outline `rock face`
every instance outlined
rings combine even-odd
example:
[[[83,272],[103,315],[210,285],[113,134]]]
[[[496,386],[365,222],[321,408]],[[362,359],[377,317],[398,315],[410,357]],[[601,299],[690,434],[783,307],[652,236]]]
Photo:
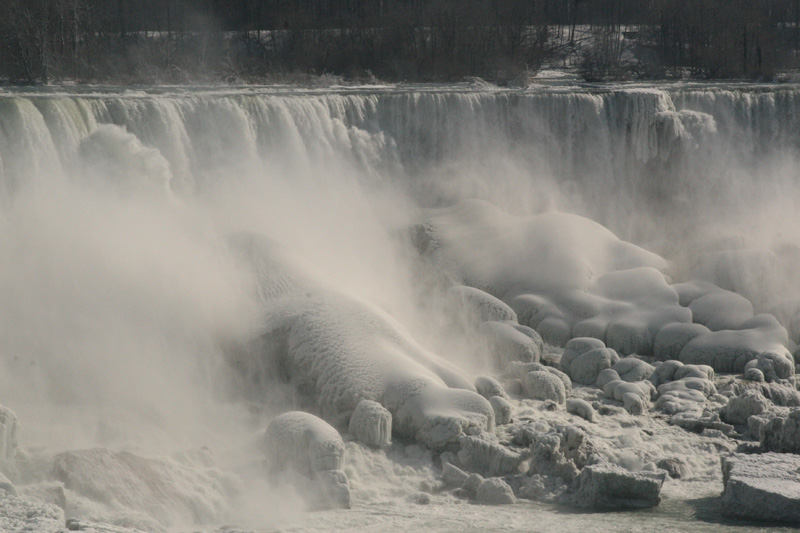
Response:
[[[734,454],[722,459],[722,468],[724,487],[722,498],[722,510],[725,515],[738,518],[760,520],[774,522],[788,522],[800,524],[800,462],[800,456],[789,454],[766,453],[759,455]]]
[[[587,465],[582,471],[577,480],[577,488],[572,497],[572,503],[578,507],[600,509],[641,508],[657,506],[661,502],[660,491],[666,476],[666,472],[657,473],[645,472],[632,473],[616,466],[608,464]]]
[[[392,420],[391,413],[378,403],[370,400],[362,400],[357,406],[350,420],[349,428],[349,432],[351,436],[360,442],[368,446],[379,448],[388,447],[391,443]]]

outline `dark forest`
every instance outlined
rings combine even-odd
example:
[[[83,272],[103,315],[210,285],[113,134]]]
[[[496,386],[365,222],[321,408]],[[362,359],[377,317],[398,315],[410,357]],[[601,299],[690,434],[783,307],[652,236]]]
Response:
[[[503,85],[521,82],[541,68],[571,68],[588,80],[688,78],[743,78],[769,80],[791,75],[797,68],[800,51],[800,0],[116,0],[0,0],[0,78],[7,83],[33,84],[59,82],[145,84],[174,83],[249,83],[327,75],[360,81],[451,81],[477,76]]]

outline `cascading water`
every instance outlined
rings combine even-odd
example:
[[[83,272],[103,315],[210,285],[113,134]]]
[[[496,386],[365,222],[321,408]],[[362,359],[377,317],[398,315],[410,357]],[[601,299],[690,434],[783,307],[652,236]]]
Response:
[[[316,412],[341,430],[361,397],[388,408],[400,446],[380,452],[346,443],[356,516],[368,521],[371,507],[399,496],[413,502],[420,482],[432,484],[443,453],[457,451],[441,427],[464,436],[493,430],[483,402],[451,392],[473,386],[460,372],[487,372],[489,358],[468,336],[459,340],[449,284],[471,284],[512,306],[488,321],[524,320],[553,346],[579,336],[593,336],[621,352],[658,357],[660,329],[702,316],[667,285],[699,278],[748,297],[752,305],[740,331],[755,331],[757,350],[791,354],[800,338],[800,238],[797,229],[800,88],[792,86],[661,86],[477,91],[466,88],[399,87],[314,90],[271,88],[78,92],[0,92],[0,402],[17,412],[20,426],[0,418],[0,449],[10,453],[0,466],[21,495],[60,506],[70,518],[144,530],[237,522],[266,527],[294,518],[303,499],[283,482],[267,484],[259,434],[272,417],[292,407]],[[623,431],[598,447],[619,466],[647,469],[660,446]],[[693,466],[704,483],[719,483],[713,445],[666,432],[678,450],[709,447]],[[322,513],[310,522],[323,529],[355,527],[354,518]],[[253,354],[254,345],[261,354],[300,353],[276,366]],[[337,361],[355,384],[331,376],[327,361]],[[510,524],[523,525],[527,510],[500,513]],[[423,403],[415,408],[404,389],[412,381]],[[137,473],[135,483],[113,481],[120,471]],[[778,326],[752,315],[767,310],[778,318]],[[381,384],[355,393],[363,376]],[[411,243],[432,253],[421,261]],[[149,491],[156,485],[166,495],[163,502]],[[636,271],[620,282],[613,273]],[[453,498],[439,503],[452,511]]]

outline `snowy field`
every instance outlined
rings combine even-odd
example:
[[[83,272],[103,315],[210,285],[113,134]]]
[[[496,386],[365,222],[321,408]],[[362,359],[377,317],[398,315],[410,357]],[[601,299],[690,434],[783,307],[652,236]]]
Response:
[[[0,530],[15,531],[448,531],[778,531],[800,526],[800,398],[796,378],[800,339],[800,86],[724,83],[586,85],[553,73],[526,88],[500,89],[481,81],[451,86],[68,88],[4,90],[0,104]]]

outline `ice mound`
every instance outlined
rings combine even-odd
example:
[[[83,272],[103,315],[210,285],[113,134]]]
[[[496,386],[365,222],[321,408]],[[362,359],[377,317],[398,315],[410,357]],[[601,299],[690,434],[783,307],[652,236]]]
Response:
[[[117,452],[102,448],[63,452],[54,458],[52,476],[63,483],[65,488],[83,497],[106,506],[111,513],[134,516],[138,513],[143,513],[166,525],[206,523],[222,519],[228,509],[227,503],[239,488],[233,478],[214,469],[206,468],[191,468],[169,460],[142,457],[129,452]]]
[[[308,413],[296,411],[282,414],[271,421],[265,431],[263,445],[269,470],[275,475],[288,470],[304,476],[298,481],[302,492],[311,498],[313,507],[350,507],[351,499],[349,482],[343,471],[344,463],[345,445],[337,430],[322,420]]]
[[[758,455],[735,454],[722,458],[722,466],[724,489],[722,496],[722,510],[725,515],[732,517],[773,522],[788,522],[796,524],[800,523],[800,456],[791,454],[766,453]]]
[[[264,305],[264,327],[260,337],[252,344],[250,359],[239,363],[243,373],[258,386],[269,381],[288,383],[302,398],[302,402],[335,427],[346,427],[359,402],[367,399],[380,404],[392,414],[392,430],[395,434],[421,442],[433,449],[458,448],[459,437],[469,428],[492,431],[494,427],[494,411],[488,400],[477,394],[470,380],[446,361],[421,347],[399,323],[377,307],[344,294],[326,289],[310,267],[280,245],[264,237],[246,234],[235,237],[233,244],[251,264]]]
[[[422,252],[469,285],[487,292],[508,303],[516,313],[521,324],[532,327],[550,344],[563,346],[573,337],[595,337],[622,353],[652,353],[654,339],[661,327],[674,322],[691,322],[691,312],[678,304],[678,295],[668,284],[663,274],[667,269],[667,262],[653,253],[621,240],[601,225],[576,215],[554,212],[524,217],[512,216],[483,201],[463,201],[451,207],[427,211],[425,220],[416,227],[415,241]]]

